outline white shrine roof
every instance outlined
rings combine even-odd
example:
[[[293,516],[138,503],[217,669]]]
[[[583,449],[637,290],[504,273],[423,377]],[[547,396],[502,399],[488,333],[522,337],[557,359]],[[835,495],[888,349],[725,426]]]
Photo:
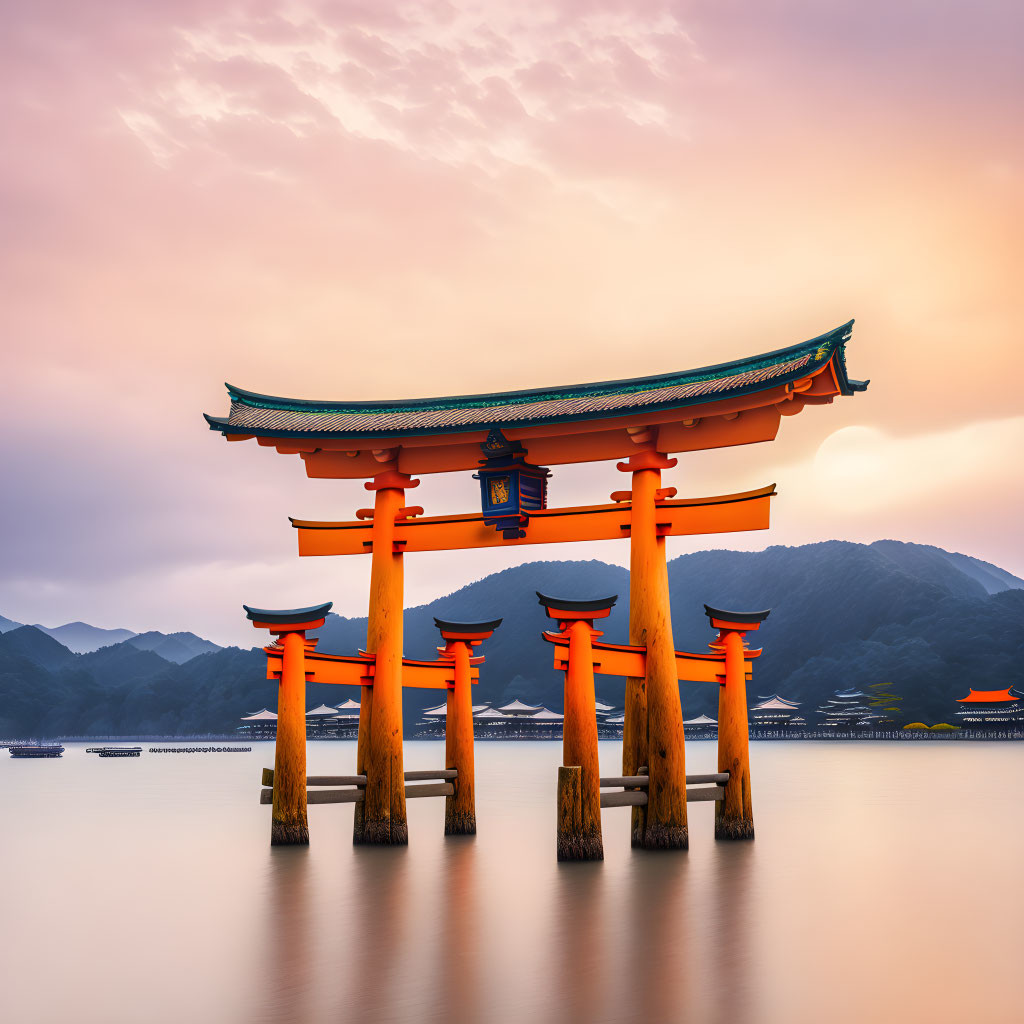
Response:
[[[560,721],[564,720],[564,715],[550,710],[546,708],[543,708],[535,714],[529,716],[530,720],[537,720]]]
[[[277,714],[265,708],[260,711],[243,717],[239,720],[244,721],[268,721],[275,720],[278,718]]]
[[[473,716],[477,719],[508,719],[513,716],[505,715],[500,709],[486,708]]]
[[[322,703],[320,706],[306,712],[306,717],[315,716],[335,716],[337,713],[337,709],[333,707],[329,707]]]
[[[717,720],[711,718],[704,714],[701,714],[695,718],[683,721],[684,726],[689,725],[718,725]]]
[[[762,699],[762,702],[753,706],[750,710],[773,709],[780,709],[793,710],[799,706],[799,702],[792,702],[780,697],[777,695],[772,695],[771,697]]]
[[[542,710],[542,706],[538,705],[530,705],[523,702],[517,698],[509,703],[499,708],[498,710],[507,714],[529,714]]]
[[[359,710],[360,706],[360,702],[349,698],[344,702],[336,706],[338,711]]]

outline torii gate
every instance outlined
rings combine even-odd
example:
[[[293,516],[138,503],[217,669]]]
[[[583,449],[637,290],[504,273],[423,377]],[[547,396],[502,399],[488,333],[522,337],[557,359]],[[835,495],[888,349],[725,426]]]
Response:
[[[646,646],[603,643],[593,621],[608,616],[618,596],[578,601],[537,594],[549,617],[559,622],[559,632],[545,632],[544,639],[555,645],[554,668],[565,672],[563,750],[563,767],[559,769],[557,851],[559,860],[603,860],[600,808],[626,805],[633,808],[632,844],[641,845],[645,809],[649,806],[654,785],[646,765],[633,774],[602,779],[599,775],[594,673],[645,679],[649,655]],[[712,654],[674,651],[675,675],[679,681],[719,683],[718,772],[711,776],[685,776],[684,806],[687,799],[716,801],[716,839],[754,839],[754,828],[750,782],[749,741],[745,683],[752,675],[752,662],[762,651],[746,649],[744,634],[758,629],[770,611],[748,613],[720,611],[705,605],[705,612],[718,633],[710,646]],[[601,793],[602,789],[621,787],[621,792]],[[700,784],[714,783],[709,790]]]
[[[634,824],[634,843],[648,848],[684,848],[688,845],[684,738],[670,612],[665,537],[767,529],[774,486],[712,498],[676,499],[676,488],[662,488],[661,472],[677,464],[670,454],[773,440],[782,417],[866,389],[867,382],[852,381],[846,373],[845,350],[853,321],[810,341],[750,358],[679,373],[559,388],[407,401],[359,402],[295,400],[256,394],[228,385],[231,407],[227,418],[206,417],[209,426],[232,442],[256,437],[258,444],[303,458],[309,477],[363,479],[375,496],[374,509],[360,509],[350,523],[294,520],[301,555],[370,554],[372,561],[366,657],[373,661],[373,682],[361,700],[357,771],[366,777],[365,798],[356,807],[354,841],[387,844],[407,842],[402,744],[401,688],[413,667],[402,658],[403,563],[406,552],[630,538],[630,644],[645,649],[645,675],[627,679],[622,772],[632,778],[643,765],[649,769],[649,800]],[[547,506],[548,465],[614,460],[631,478],[631,489],[612,493],[612,504],[559,508]],[[425,517],[422,508],[406,506],[405,492],[419,483],[412,474],[475,470],[481,486],[482,513]]]

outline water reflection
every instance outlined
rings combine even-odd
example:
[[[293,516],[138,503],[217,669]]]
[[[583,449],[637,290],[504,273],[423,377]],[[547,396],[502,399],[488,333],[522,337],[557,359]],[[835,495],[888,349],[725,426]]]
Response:
[[[697,910],[688,904],[689,853],[630,850],[630,856],[624,936],[627,947],[625,986],[617,1019],[663,1021],[679,1018],[688,1006],[693,970],[689,917]]]
[[[757,745],[758,841],[715,844],[711,806],[691,807],[689,853],[650,853],[629,848],[629,814],[610,812],[604,819],[604,862],[560,865],[555,861],[554,749],[495,743],[477,749],[479,835],[444,839],[442,801],[411,801],[409,848],[352,847],[350,805],[311,807],[309,849],[270,847],[268,811],[253,800],[253,783],[267,752],[201,762],[155,757],[130,764],[97,764],[72,750],[64,761],[39,767],[0,760],[0,787],[6,820],[20,822],[0,842],[0,983],[6,1020],[119,1022],[130,1005],[148,1023],[443,1021],[447,1024],[526,1022],[683,1021],[695,1024],[859,1024],[868,1019],[1017,1021],[1021,1017],[1017,965],[1024,900],[1018,869],[1024,857],[1024,823],[1005,809],[1024,786],[1024,759],[1014,744],[881,746]],[[410,769],[438,763],[439,748],[410,744]],[[95,792],[118,792],[120,815],[96,817]],[[696,744],[694,771],[706,751]]]
[[[346,1010],[345,1018],[359,1021],[404,1019],[397,1011],[407,995],[410,981],[406,947],[408,926],[410,922],[408,880],[410,850],[406,847],[380,847],[353,846],[350,862],[353,903],[349,919],[335,922],[348,938],[346,954],[353,962],[353,973],[340,1001]]]
[[[261,969],[258,973],[262,983],[251,988],[250,993],[259,1000],[250,1019],[270,1021],[309,1019],[314,988],[313,932],[310,851],[305,847],[273,847],[267,846],[268,863],[264,896],[266,911],[262,931]]]
[[[476,836],[459,836],[446,839],[443,855],[439,937],[435,975],[437,983],[434,1005],[445,1008],[445,1017],[454,1024],[463,1024],[487,1019],[486,1002],[481,987],[480,958],[486,954],[480,942]]]
[[[754,1019],[750,945],[752,922],[750,913],[751,889],[755,884],[754,873],[755,843],[743,842],[716,842],[710,864],[708,887],[713,892],[714,910],[710,916],[708,942],[715,983],[710,1004],[705,1007],[705,1018],[715,1024],[743,1024]]]
[[[605,926],[605,866],[603,862],[558,863],[556,893],[551,909],[548,964],[550,972],[549,988],[553,997],[543,1008],[543,1019],[553,1024],[563,1021],[573,1024],[587,1024],[601,1019],[608,1000],[608,986],[613,977],[612,965],[607,962],[607,936]]]

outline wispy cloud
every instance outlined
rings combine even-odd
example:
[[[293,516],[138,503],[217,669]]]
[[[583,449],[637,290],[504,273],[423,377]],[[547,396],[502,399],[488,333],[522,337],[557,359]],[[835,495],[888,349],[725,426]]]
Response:
[[[270,577],[251,566],[274,565],[289,593],[343,576],[296,561],[285,514],[343,517],[361,502],[357,488],[305,480],[300,463],[245,444],[228,448],[204,431],[199,412],[223,409],[222,380],[276,393],[362,398],[491,390],[664,371],[782,346],[858,316],[850,367],[875,379],[869,394],[788,421],[774,446],[685,460],[675,484],[686,490],[737,490],[789,472],[789,493],[813,492],[816,447],[832,432],[863,425],[887,438],[932,437],[1018,414],[1022,357],[1018,337],[1022,223],[1021,64],[1013,50],[1022,16],[1015,5],[933,5],[920,17],[897,5],[620,2],[613,0],[513,3],[239,3],[46,0],[3,9],[0,37],[0,224],[0,325],[6,345],[0,445],[5,471],[0,611],[17,618],[80,617],[89,593],[114,625],[134,607],[140,580],[153,579],[152,614],[181,627],[186,592],[226,629],[242,590]],[[868,527],[782,494],[769,542]],[[930,499],[937,537],[971,551],[990,538],[967,507]],[[615,486],[599,468],[558,471],[554,500],[600,500]],[[903,476],[890,474],[875,490],[889,495],[890,534],[914,539],[922,516],[896,499]],[[1005,471],[984,459],[973,485],[986,508],[1006,507]],[[462,480],[424,483],[431,508],[464,508],[475,499]],[[454,559],[430,569],[429,584],[446,588],[477,567]],[[1024,572],[1022,542],[1002,532],[1006,566]]]

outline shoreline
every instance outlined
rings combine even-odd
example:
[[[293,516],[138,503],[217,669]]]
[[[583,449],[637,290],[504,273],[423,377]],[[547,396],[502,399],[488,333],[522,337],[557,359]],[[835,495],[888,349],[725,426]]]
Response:
[[[1012,742],[1024,740],[1024,732],[1000,730],[983,731],[965,730],[936,732],[916,730],[906,733],[867,733],[863,734],[810,732],[788,735],[766,735],[750,734],[750,742],[872,742],[895,743],[944,742]],[[39,736],[15,738],[0,738],[0,750],[22,745],[82,743],[133,743],[221,744],[246,745],[256,743],[275,743],[274,737],[240,737],[223,734],[209,734],[194,736],[125,734],[92,736]],[[554,742],[563,740],[560,731],[556,734],[507,736],[490,733],[475,736],[476,742]],[[444,734],[418,734],[405,735],[405,742],[444,742]],[[307,736],[307,742],[356,742],[353,736]],[[686,736],[686,742],[717,742],[714,734]],[[598,735],[601,742],[622,741],[620,735]]]

